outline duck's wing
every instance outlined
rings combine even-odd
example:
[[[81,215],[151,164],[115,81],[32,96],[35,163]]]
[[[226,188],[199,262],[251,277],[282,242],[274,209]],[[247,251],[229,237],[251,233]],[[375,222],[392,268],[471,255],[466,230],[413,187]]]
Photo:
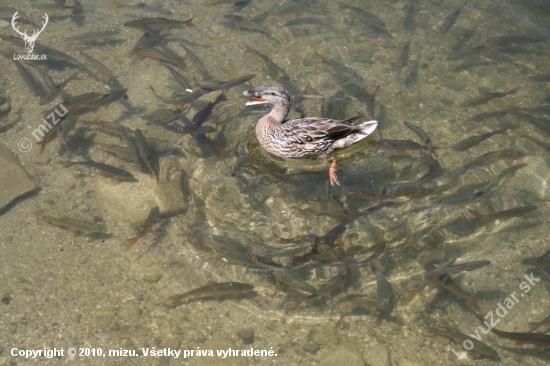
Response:
[[[300,144],[304,144],[325,141],[335,141],[359,130],[351,123],[360,117],[353,117],[345,120],[340,120],[317,118],[311,118],[291,119],[284,122],[282,126],[287,139]]]

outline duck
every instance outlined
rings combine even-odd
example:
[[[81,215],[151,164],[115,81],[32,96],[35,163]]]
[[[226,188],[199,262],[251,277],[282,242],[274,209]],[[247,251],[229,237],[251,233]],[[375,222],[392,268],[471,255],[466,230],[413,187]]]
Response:
[[[337,160],[331,155],[336,151],[350,146],[364,139],[374,132],[378,125],[378,121],[372,120],[356,124],[352,123],[360,118],[357,116],[342,120],[317,117],[286,119],[291,107],[290,97],[284,88],[277,86],[272,86],[260,91],[256,90],[247,90],[242,93],[250,99],[245,105],[271,104],[272,108],[270,112],[258,120],[255,129],[255,134],[262,148],[269,153],[282,158],[320,158],[324,159],[331,158],[332,162],[329,171],[329,179],[331,186],[340,185],[336,172]]]

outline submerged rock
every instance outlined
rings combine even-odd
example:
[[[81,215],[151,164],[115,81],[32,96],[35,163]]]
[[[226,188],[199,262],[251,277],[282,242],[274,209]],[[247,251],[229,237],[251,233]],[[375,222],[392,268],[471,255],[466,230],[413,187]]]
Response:
[[[31,179],[29,175],[20,163],[7,147],[0,142],[0,187],[2,188],[0,191],[0,212],[4,210],[8,205],[16,199],[24,195],[39,189],[39,186]]]
[[[364,366],[365,363],[361,354],[353,344],[348,343],[344,343],[331,349],[326,353],[321,356],[321,362],[318,364],[321,366],[338,366],[342,365],[351,366]]]

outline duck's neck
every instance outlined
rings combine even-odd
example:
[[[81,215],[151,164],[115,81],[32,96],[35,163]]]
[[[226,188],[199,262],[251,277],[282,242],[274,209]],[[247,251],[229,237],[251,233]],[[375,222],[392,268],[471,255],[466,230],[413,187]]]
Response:
[[[272,120],[278,124],[282,123],[285,118],[288,114],[290,110],[290,105],[285,103],[281,104],[273,105],[273,107],[268,116],[270,116]]]

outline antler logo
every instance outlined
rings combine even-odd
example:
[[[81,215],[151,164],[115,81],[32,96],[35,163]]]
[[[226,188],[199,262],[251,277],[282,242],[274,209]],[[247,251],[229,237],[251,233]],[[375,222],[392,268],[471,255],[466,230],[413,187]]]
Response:
[[[35,42],[38,36],[44,29],[47,24],[49,19],[46,13],[44,16],[45,22],[41,30],[40,31],[34,30],[32,36],[28,36],[26,32],[27,30],[23,32],[19,31],[19,26],[16,28],[15,22],[18,17],[18,11],[16,11],[12,18],[11,24],[14,30],[19,33],[25,42],[25,47],[28,54],[32,53],[35,45]]]

